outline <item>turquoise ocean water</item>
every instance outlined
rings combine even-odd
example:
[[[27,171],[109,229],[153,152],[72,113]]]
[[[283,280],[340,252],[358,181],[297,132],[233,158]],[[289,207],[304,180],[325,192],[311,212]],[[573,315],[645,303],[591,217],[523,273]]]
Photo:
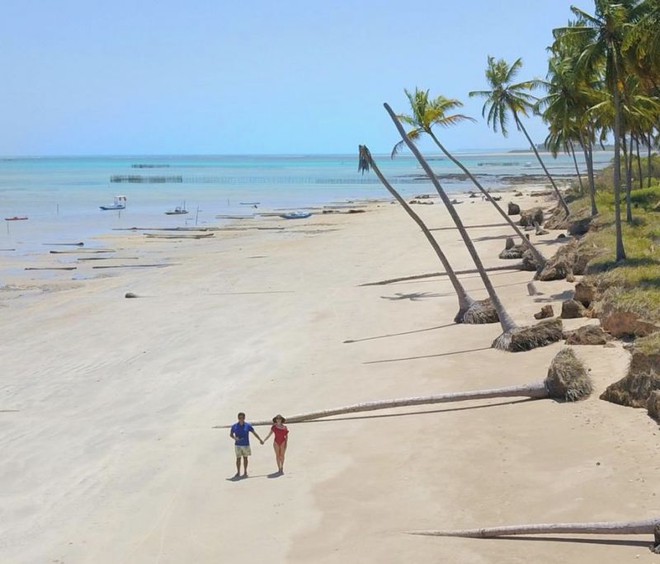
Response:
[[[362,175],[357,172],[356,155],[326,155],[322,156],[145,156],[30,158],[0,158],[0,249],[15,249],[14,253],[25,254],[45,252],[44,243],[87,241],[91,237],[117,228],[138,227],[163,227],[216,225],[223,222],[215,217],[220,214],[238,214],[285,209],[291,210],[359,199],[389,199],[389,195],[372,173]],[[510,186],[509,179],[543,174],[532,153],[466,152],[457,155],[486,187],[494,189]],[[393,160],[384,155],[375,157],[381,169],[395,186],[406,196],[435,191],[412,156],[402,155]],[[430,161],[446,190],[453,193],[473,190],[473,185],[457,176],[461,171],[445,158],[431,156]],[[560,179],[575,175],[573,161],[567,155],[545,161],[552,174]],[[127,207],[122,211],[101,211],[98,206],[111,204],[115,195],[126,195]],[[168,217],[164,212],[184,203],[190,214]],[[610,163],[611,153],[597,153],[596,166],[600,168]],[[3,221],[6,217],[27,216],[27,221]]]

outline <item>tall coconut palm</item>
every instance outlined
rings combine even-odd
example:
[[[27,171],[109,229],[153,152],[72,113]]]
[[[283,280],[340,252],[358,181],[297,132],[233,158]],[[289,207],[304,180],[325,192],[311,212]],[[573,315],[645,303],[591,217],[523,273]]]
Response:
[[[491,301],[497,312],[503,332],[502,339],[497,339],[495,345],[499,348],[507,348],[511,332],[518,327],[505,309],[490,280],[473,243],[453,205],[428,164],[412,141],[408,138],[404,129],[397,117],[389,105],[385,103],[384,107],[395,125],[401,137],[418,161],[436,189],[456,226],[478,270]]]
[[[590,77],[579,75],[575,69],[575,60],[579,54],[580,46],[567,40],[565,35],[557,33],[551,50],[552,54],[549,61],[548,80],[543,83],[547,90],[547,95],[539,101],[543,119],[549,125],[550,133],[546,142],[554,156],[560,145],[571,147],[575,142],[581,146],[586,164],[592,216],[598,212],[595,196],[595,178],[593,164],[593,147],[595,142],[596,122],[589,109],[595,104],[600,102],[602,97],[599,93],[600,83],[598,76]]]
[[[533,255],[539,273],[548,261],[523,233],[511,218],[499,205],[468,169],[445,148],[433,131],[434,126],[447,127],[469,120],[474,121],[471,117],[460,114],[449,114],[455,109],[464,106],[459,100],[439,96],[433,99],[429,99],[429,90],[421,90],[416,87],[413,93],[403,89],[410,103],[411,114],[398,114],[398,119],[413,128],[406,133],[408,140],[414,143],[424,134],[428,135],[446,156],[467,175],[473,183],[513,229]],[[405,144],[403,140],[394,146],[391,156],[394,157]]]
[[[625,64],[623,53],[623,43],[630,24],[635,2],[628,0],[595,0],[595,13],[592,15],[572,5],[571,10],[578,18],[576,24],[562,29],[561,32],[569,36],[577,36],[584,48],[577,61],[577,69],[591,74],[597,66],[604,65],[605,82],[609,93],[611,94],[614,113],[613,133],[614,139],[614,190],[616,245],[615,255],[617,262],[626,258],[622,232],[620,196],[621,188],[621,153],[623,81]]]
[[[363,172],[373,171],[384,186],[403,208],[406,212],[420,228],[441,262],[457,294],[459,305],[459,310],[454,319],[455,323],[473,323],[497,321],[494,315],[489,316],[485,315],[483,304],[471,298],[461,283],[443,251],[424,222],[412,209],[385,177],[375,162],[368,148],[364,145],[359,145],[359,162],[358,171]]]
[[[509,113],[513,116],[514,122],[518,130],[523,132],[535,155],[551,184],[566,215],[569,216],[569,209],[562,195],[545,165],[534,143],[530,137],[520,118],[523,116],[527,117],[534,109],[537,99],[529,91],[539,85],[538,81],[532,80],[517,83],[513,82],[522,66],[522,59],[518,58],[511,66],[504,59],[496,60],[493,56],[488,56],[486,74],[486,78],[491,90],[483,91],[473,91],[468,94],[472,97],[477,96],[486,98],[482,112],[483,117],[488,112],[487,121],[493,128],[496,133],[499,128],[504,136],[509,135],[507,126]]]

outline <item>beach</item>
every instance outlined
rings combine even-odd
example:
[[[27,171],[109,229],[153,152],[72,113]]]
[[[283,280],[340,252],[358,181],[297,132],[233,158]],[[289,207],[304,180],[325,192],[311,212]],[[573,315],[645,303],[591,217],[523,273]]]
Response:
[[[656,562],[648,549],[652,536],[543,536],[490,540],[408,536],[410,530],[467,528],[526,523],[639,520],[657,517],[660,494],[660,446],[658,425],[641,409],[625,408],[597,399],[606,386],[624,376],[630,354],[620,345],[573,347],[590,370],[596,388],[590,399],[572,404],[543,400],[485,400],[375,412],[291,425],[284,476],[270,477],[276,467],[271,443],[261,447],[253,437],[249,479],[234,482],[234,452],[227,428],[243,410],[251,421],[368,401],[539,382],[564,342],[523,353],[506,353],[490,348],[500,325],[454,325],[457,301],[447,276],[419,276],[443,270],[421,232],[399,207],[385,201],[366,203],[365,212],[317,214],[298,221],[274,217],[233,222],[205,239],[147,238],[142,231],[116,231],[94,240],[90,248],[113,249],[115,260],[77,261],[86,254],[0,256],[5,286],[0,289],[0,391],[0,492],[0,562],[25,563],[337,562],[576,562],[587,563]],[[535,283],[541,294],[529,297],[526,287],[533,273],[513,269],[491,272],[493,283],[509,313],[519,324],[531,324],[542,305],[551,304],[557,313],[574,286],[565,281]],[[487,202],[460,194],[458,209],[487,268],[504,265],[497,256],[511,230]],[[437,203],[415,206],[458,271],[475,268],[445,208]],[[503,202],[515,200],[523,208],[553,204],[524,185],[521,198],[503,192]],[[532,238],[549,257],[562,243],[555,232]],[[473,298],[487,297],[477,273],[460,276]],[[23,266],[44,267],[76,264],[76,279],[67,271],[22,271]],[[564,328],[572,329],[595,320],[565,319]],[[96,263],[126,267],[101,270]],[[268,426],[256,428],[265,437]]]

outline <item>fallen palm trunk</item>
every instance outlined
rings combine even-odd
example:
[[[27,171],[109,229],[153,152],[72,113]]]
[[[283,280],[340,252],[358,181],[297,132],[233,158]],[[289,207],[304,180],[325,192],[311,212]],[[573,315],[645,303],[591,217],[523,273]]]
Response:
[[[471,400],[510,397],[527,397],[533,399],[554,399],[562,401],[576,401],[588,397],[594,388],[585,366],[577,358],[572,349],[562,349],[553,360],[544,381],[536,383],[494,389],[449,393],[427,396],[404,398],[370,402],[290,416],[286,418],[288,423],[308,421],[339,415],[404,407]],[[252,425],[272,425],[271,420],[251,422]],[[217,426],[213,428],[227,428],[230,426]]]
[[[470,538],[492,538],[504,536],[540,534],[595,534],[608,535],[631,534],[655,534],[654,544],[651,550],[660,554],[660,518],[637,521],[612,522],[570,523],[538,524],[521,525],[471,529],[447,530],[431,530],[409,531],[407,534],[427,536],[459,537]]]
[[[80,247],[84,246],[84,242],[78,242],[74,243],[43,243],[43,245],[50,246],[75,246]]]
[[[144,233],[144,236],[148,238],[171,239],[175,240],[182,239],[202,239],[207,238],[214,237],[215,234],[211,232],[207,233],[199,234],[184,234],[178,235],[162,234],[148,233]]]
[[[78,267],[25,267],[24,270],[29,271],[49,271],[54,270],[69,271],[74,270]]]
[[[160,267],[166,267],[172,265],[168,263],[161,263],[159,264],[138,264],[116,265],[102,265],[92,266],[93,269],[102,269],[123,268],[137,268]]]
[[[91,254],[106,253],[117,252],[113,249],[80,249],[78,250],[51,250],[49,254]]]

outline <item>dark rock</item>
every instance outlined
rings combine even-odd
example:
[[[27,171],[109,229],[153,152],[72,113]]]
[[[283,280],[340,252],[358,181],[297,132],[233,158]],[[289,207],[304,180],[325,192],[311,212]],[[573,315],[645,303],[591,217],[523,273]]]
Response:
[[[523,245],[517,245],[511,248],[503,250],[499,255],[499,259],[521,259],[525,248]]]
[[[582,280],[575,285],[574,299],[578,301],[588,308],[594,300],[596,293],[596,288],[590,281]]]
[[[562,303],[562,309],[560,317],[563,319],[568,319],[579,318],[584,317],[584,313],[585,309],[582,304],[574,300],[567,300]]]
[[[516,215],[520,214],[521,210],[519,205],[515,203],[509,202],[508,205],[508,212],[507,210],[508,215]]]
[[[136,294],[132,292],[128,292],[125,294],[125,298],[137,298],[140,297]]]
[[[523,253],[521,266],[523,270],[533,272],[537,271],[538,265],[534,256],[532,252],[527,248]]]
[[[647,401],[647,408],[649,416],[660,422],[660,391],[656,390],[651,392]]]
[[[567,337],[566,342],[567,345],[605,345],[608,341],[608,336],[599,325],[587,325],[582,327],[581,327],[574,331]]]
[[[515,245],[514,239],[511,237],[507,237],[505,243],[505,250],[507,250],[513,248]]]
[[[529,210],[525,210],[520,212],[521,218],[520,216],[519,225],[524,226],[530,226],[534,227],[535,223],[542,224],[544,220],[544,215],[542,207],[536,207]]]
[[[534,314],[535,319],[539,320],[542,319],[554,317],[554,311],[552,305],[546,305],[542,307],[540,312]]]
[[[563,233],[560,233],[557,237],[557,239],[563,239],[567,237],[567,235]]]
[[[591,223],[591,218],[587,218],[579,220],[570,222],[567,228],[569,234],[575,236],[580,236],[586,234],[589,230]]]

